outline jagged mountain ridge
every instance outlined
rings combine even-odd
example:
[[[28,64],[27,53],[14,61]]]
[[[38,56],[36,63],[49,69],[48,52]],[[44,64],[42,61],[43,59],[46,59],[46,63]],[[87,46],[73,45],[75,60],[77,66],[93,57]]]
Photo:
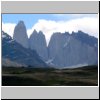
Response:
[[[68,67],[80,65],[88,65],[97,64],[98,58],[98,50],[96,45],[98,44],[98,40],[94,37],[88,35],[80,31],[77,31],[79,32],[73,34],[65,33],[54,33],[51,38],[48,48],[49,53],[49,57],[51,60],[50,64],[51,63],[58,67],[64,67],[68,66]],[[84,34],[85,36],[85,38],[83,37],[85,39],[81,40],[81,39]],[[80,36],[81,38],[77,38],[79,37],[76,35],[80,35]],[[53,55],[51,57],[51,55],[53,51]],[[90,44],[90,40],[92,43],[93,44]],[[81,35],[80,34],[82,34],[82,37]],[[89,38],[89,43],[88,41]],[[62,38],[63,36],[63,40]],[[93,38],[93,42],[92,41]]]
[[[31,49],[32,50],[34,51],[35,50],[43,61],[45,61],[48,65],[59,68],[59,67],[63,68],[69,66],[67,67],[82,65],[87,65],[98,64],[98,39],[92,36],[88,35],[88,34],[81,31],[76,32],[72,32],[72,34],[70,34],[67,32],[63,33],[59,32],[53,33],[52,35],[49,43],[47,47],[46,45],[46,41],[45,36],[42,31],[38,32],[35,29],[28,40],[28,37],[26,31],[26,26],[25,28],[24,22],[22,22],[20,21],[16,26],[14,32],[14,37],[13,37],[15,41],[22,45],[23,47],[28,48],[27,50]],[[25,44],[22,40],[20,41],[20,39],[22,39],[25,40]],[[21,25],[23,29],[19,29]],[[20,37],[21,38],[19,39],[18,37]],[[23,32],[24,33],[24,37],[23,34]],[[24,28],[24,32],[23,31]],[[17,37],[15,36],[19,36]],[[17,27],[19,28],[16,28]]]
[[[46,40],[44,35],[42,31],[36,32],[38,31],[34,30],[29,39],[29,43],[30,47],[29,45],[30,49],[35,50],[36,50],[39,55],[43,61],[46,61],[48,58],[48,52],[47,54],[48,50],[47,52]]]

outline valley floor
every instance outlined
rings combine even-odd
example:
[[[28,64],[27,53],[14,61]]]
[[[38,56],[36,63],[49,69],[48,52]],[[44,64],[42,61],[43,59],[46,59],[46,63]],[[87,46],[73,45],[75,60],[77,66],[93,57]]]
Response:
[[[2,86],[98,86],[98,67],[96,66],[87,66],[78,68],[70,69],[61,69],[45,68],[27,68],[21,67],[23,68],[9,67],[4,67],[3,65],[2,70]]]

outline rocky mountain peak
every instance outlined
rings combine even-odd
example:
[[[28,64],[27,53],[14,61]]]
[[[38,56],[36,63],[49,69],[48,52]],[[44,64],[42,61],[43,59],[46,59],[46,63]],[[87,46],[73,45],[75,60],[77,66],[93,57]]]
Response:
[[[44,35],[42,31],[36,32],[38,31],[34,30],[29,39],[30,49],[35,50],[36,50],[36,51],[43,60],[46,61],[48,57],[47,49],[45,36]]]
[[[29,47],[28,42],[28,38],[27,34],[26,27],[23,21],[19,21],[17,25],[15,26],[13,38],[16,42],[20,43],[23,47],[28,48]]]

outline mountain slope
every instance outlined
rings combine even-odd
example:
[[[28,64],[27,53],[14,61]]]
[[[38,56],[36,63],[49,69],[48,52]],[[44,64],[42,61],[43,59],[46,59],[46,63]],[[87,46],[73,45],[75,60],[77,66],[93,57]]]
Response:
[[[36,51],[25,48],[14,40],[7,34],[3,32],[2,33],[2,57],[5,58],[6,58],[17,63],[23,64],[28,66],[37,67],[46,67],[47,66],[40,58],[36,52]]]
[[[27,67],[28,67],[28,66],[21,64],[17,63],[6,58],[2,58],[2,66],[5,67],[24,67],[22,66]]]

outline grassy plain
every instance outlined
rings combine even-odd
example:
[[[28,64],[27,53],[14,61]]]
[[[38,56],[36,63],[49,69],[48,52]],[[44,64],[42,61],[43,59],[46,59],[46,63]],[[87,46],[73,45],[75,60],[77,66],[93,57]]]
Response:
[[[3,65],[2,70],[2,86],[97,86],[98,84],[98,68],[95,64],[94,66],[86,66],[78,68],[66,69],[68,68],[64,69],[60,69],[48,68],[27,68],[21,67],[23,68],[9,67],[4,67]]]

